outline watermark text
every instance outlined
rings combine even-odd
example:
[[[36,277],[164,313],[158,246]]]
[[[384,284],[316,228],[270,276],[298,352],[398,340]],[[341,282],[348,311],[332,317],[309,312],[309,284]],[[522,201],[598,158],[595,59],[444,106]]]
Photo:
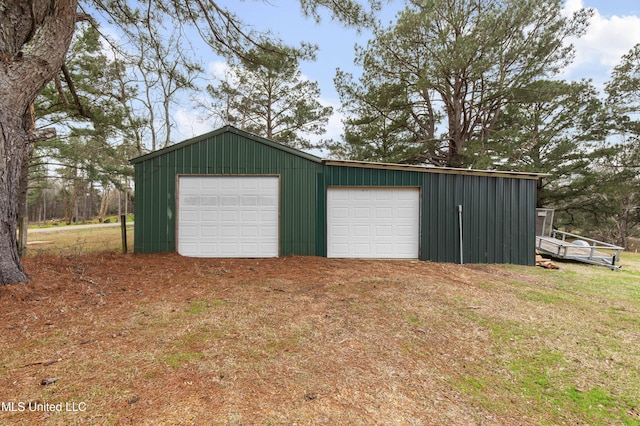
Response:
[[[87,402],[64,402],[52,403],[36,401],[29,402],[21,401],[9,401],[1,402],[0,400],[0,411],[5,412],[85,412],[87,409]]]

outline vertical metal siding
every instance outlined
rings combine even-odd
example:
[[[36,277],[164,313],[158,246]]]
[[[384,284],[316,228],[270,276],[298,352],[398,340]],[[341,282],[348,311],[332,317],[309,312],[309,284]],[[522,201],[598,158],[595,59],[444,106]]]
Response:
[[[225,132],[135,164],[136,172],[136,192],[141,199],[136,204],[135,251],[141,253],[175,251],[176,187],[176,176],[180,174],[223,174],[280,175],[280,254],[316,255],[316,177],[322,168],[321,164],[302,158],[230,132]]]
[[[504,228],[504,209],[503,207],[505,203],[504,188],[505,179],[494,179],[492,180],[495,184],[493,192],[495,199],[495,204],[489,206],[489,208],[493,208],[495,219],[494,245],[495,255],[495,263],[507,263],[506,256],[507,246],[505,242],[505,238],[506,232]]]
[[[139,253],[175,251],[176,189],[176,176],[180,174],[220,174],[280,175],[280,255],[315,255],[326,256],[326,189],[331,186],[412,186],[421,188],[420,259],[441,262],[459,262],[459,237],[457,206],[462,204],[464,236],[463,249],[465,263],[509,263],[533,265],[535,261],[534,243],[535,231],[536,180],[501,177],[331,165],[325,165],[273,147],[234,132],[220,132],[201,140],[148,159],[135,163],[136,189],[136,220],[134,250]]]
[[[318,187],[318,210],[323,212],[324,217],[318,223],[316,237],[319,255],[326,255],[326,191],[328,186],[421,186],[421,240],[420,259],[438,262],[460,262],[459,231],[457,205],[463,205],[463,229],[464,233],[463,252],[465,263],[509,263],[533,265],[535,258],[534,247],[535,180],[459,174],[444,174],[427,172],[364,168],[327,165]]]
[[[498,221],[497,223],[496,200],[496,179],[491,179],[487,178],[486,181],[487,189],[486,198],[487,212],[485,234],[485,238],[487,242],[486,263],[499,263],[499,260],[501,251],[500,244],[498,244],[497,229]]]

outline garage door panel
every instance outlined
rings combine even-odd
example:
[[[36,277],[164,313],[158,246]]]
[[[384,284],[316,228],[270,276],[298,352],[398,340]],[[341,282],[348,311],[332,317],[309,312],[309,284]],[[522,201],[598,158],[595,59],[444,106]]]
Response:
[[[190,238],[197,237],[198,233],[198,227],[194,225],[195,226],[191,226],[185,225],[183,228],[183,233],[182,233],[184,238]]]
[[[250,179],[246,179],[239,182],[242,189],[249,189],[251,190],[258,189],[260,181],[259,183],[257,180]]]
[[[371,235],[371,230],[370,226],[366,225],[358,225],[354,226],[354,236],[359,237],[366,237],[370,235]]]
[[[354,254],[360,257],[368,257],[372,254],[371,249],[371,244],[367,243],[354,243],[353,248],[354,246]]]
[[[198,217],[198,212],[195,210],[187,210],[185,209],[182,214],[183,214],[183,221],[186,222],[196,222]]]
[[[189,180],[182,182],[181,189],[182,191],[188,190],[197,189],[196,190],[200,188],[200,182],[192,179],[193,180]]]
[[[278,188],[278,180],[275,178],[271,179],[265,180],[262,180],[260,183],[259,189],[260,188],[264,190],[270,190],[276,192],[277,192]]]
[[[238,200],[236,195],[232,195],[228,196],[222,196],[221,199],[221,205],[224,206],[234,206],[234,207],[238,205]]]
[[[229,238],[233,237],[237,237],[238,233],[238,229],[236,227],[230,226],[225,226],[220,229],[220,236]]]
[[[389,207],[382,208],[378,207],[379,208],[375,208],[374,213],[375,211],[375,218],[382,219],[389,219],[393,218],[393,209]]]
[[[183,196],[185,197],[181,197],[181,205],[187,207],[194,206],[198,206],[199,204],[199,198],[196,196]]]
[[[393,258],[417,258],[419,254],[419,188],[397,188],[389,187],[381,188],[343,187],[341,188],[329,188],[327,192],[327,257]]]
[[[234,242],[224,242],[219,244],[221,255],[221,257],[227,257],[224,255],[231,253],[237,253],[241,255],[239,248],[238,243]]]
[[[411,201],[415,199],[415,193],[414,193],[410,190],[406,191],[401,191],[397,192],[394,194],[397,199],[403,201]]]
[[[198,243],[184,241],[181,245],[183,249],[184,250],[188,252],[193,252],[197,250],[198,248]]]
[[[244,243],[240,244],[240,251],[241,255],[248,257],[255,255],[255,253],[259,253],[259,244],[257,243]]]
[[[260,213],[260,217],[262,221],[262,223],[276,223],[277,225],[278,216],[278,212],[277,210],[273,210],[269,211],[261,210]]]
[[[215,256],[215,255],[219,250],[219,244],[215,243],[201,243],[199,247],[202,254],[206,256]]]
[[[270,206],[274,207],[278,205],[278,200],[277,196],[265,196],[261,198],[262,201],[261,205],[264,206]]]
[[[223,222],[229,222],[234,224],[238,222],[238,212],[235,210],[224,210],[220,212],[220,221]]]
[[[258,204],[258,197],[256,196],[243,196],[241,200],[241,205],[244,206],[257,206]]]
[[[239,183],[236,179],[230,178],[225,178],[223,177],[218,181],[221,189],[234,190],[234,191],[238,189],[238,185]]]
[[[397,246],[398,251],[406,255],[413,253],[414,249],[414,248],[413,244],[398,243]]]
[[[357,201],[364,201],[368,202],[370,199],[370,194],[369,194],[365,191],[357,191],[355,192],[354,192],[351,198],[352,198]]]
[[[391,243],[377,243],[375,246],[376,253],[387,253],[393,250],[393,244]]]
[[[358,207],[354,208],[354,217],[358,219],[369,219],[370,217],[370,213],[371,213],[369,208],[356,208]]]
[[[211,190],[213,190],[218,189],[219,185],[219,180],[213,179],[206,179],[202,180],[198,180],[200,181],[193,180],[199,184],[196,189]]]
[[[249,211],[242,211],[241,214],[241,220],[244,222],[252,223],[250,222],[257,223],[258,221],[258,214],[260,213],[256,210],[251,210]]]
[[[389,201],[393,199],[393,195],[394,195],[392,191],[379,191],[375,193],[373,198],[376,200],[381,201]]]
[[[349,216],[349,209],[347,208],[335,208],[335,207],[330,210],[331,212],[331,216],[334,218],[343,218],[347,219]]]
[[[337,225],[332,227],[329,231],[331,235],[339,237],[347,237],[349,234],[349,228],[346,226],[341,226]]]
[[[279,186],[277,176],[179,176],[178,236],[178,252],[183,255],[197,257],[278,257],[279,218],[278,209]]]
[[[390,237],[392,236],[393,228],[391,225],[377,225],[376,228],[375,233],[376,231],[376,236],[385,237]]]
[[[219,199],[218,201],[218,197],[214,196],[201,196],[200,199],[200,205],[203,206],[214,206],[218,205]]]
[[[344,201],[349,199],[349,192],[345,191],[336,191],[332,192],[331,196],[333,200],[340,201],[340,200]]]
[[[201,236],[205,237],[214,237],[218,235],[218,229],[217,227],[209,226],[200,226]]]
[[[264,238],[271,238],[268,243],[272,243],[274,240],[277,241],[278,232],[278,228],[274,226],[275,227],[268,227],[262,226],[260,229],[260,236]]]
[[[401,237],[406,237],[414,235],[415,231],[415,227],[411,225],[399,225],[395,228],[397,228],[397,235]]]
[[[413,209],[409,208],[397,208],[396,210],[398,219],[409,219],[411,220],[415,219],[415,213]]]
[[[242,237],[252,237],[257,238],[259,235],[258,227],[256,226],[250,227],[252,226],[243,226],[241,229],[241,233]]]
[[[218,211],[201,211],[200,214],[200,220],[203,222],[214,222],[218,221],[218,217],[219,217]],[[190,212],[187,212],[181,211],[181,215],[183,215]]]

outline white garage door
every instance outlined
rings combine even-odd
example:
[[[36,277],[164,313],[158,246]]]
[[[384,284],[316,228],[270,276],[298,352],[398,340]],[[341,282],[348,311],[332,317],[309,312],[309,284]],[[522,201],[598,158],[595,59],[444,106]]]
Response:
[[[328,257],[349,258],[418,258],[419,252],[419,188],[357,188],[329,188],[327,195],[327,253]]]
[[[198,257],[278,257],[278,198],[279,194],[278,177],[250,176],[180,176],[178,182],[179,203],[178,208],[178,253],[185,256]]]

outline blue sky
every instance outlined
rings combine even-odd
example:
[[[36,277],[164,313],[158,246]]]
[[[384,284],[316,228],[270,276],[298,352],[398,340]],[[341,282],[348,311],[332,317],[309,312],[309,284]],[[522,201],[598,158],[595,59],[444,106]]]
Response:
[[[326,137],[339,138],[342,130],[341,117],[337,110],[341,103],[332,83],[337,68],[358,73],[353,64],[355,44],[365,44],[371,34],[365,33],[359,34],[353,29],[345,28],[327,16],[317,25],[312,19],[303,17],[297,0],[248,0],[244,1],[222,0],[220,4],[225,4],[245,22],[257,30],[264,31],[269,30],[288,43],[309,42],[317,44],[319,48],[316,61],[312,63],[303,63],[300,68],[307,79],[319,82],[321,90],[321,103],[333,106],[336,113],[330,122]],[[572,41],[576,49],[576,60],[560,77],[569,80],[592,79],[599,89],[606,82],[611,70],[634,45],[640,43],[640,0],[566,0],[564,10],[568,13],[583,7],[594,8],[595,12],[585,36]],[[181,138],[188,138],[214,129],[217,124],[193,121],[193,112],[185,105],[175,113]],[[199,57],[210,75],[219,73],[224,67],[224,61],[212,54],[205,54]],[[403,6],[405,2],[394,0],[383,9],[381,21],[386,24],[393,19],[397,10]],[[200,51],[207,52],[206,47]]]

